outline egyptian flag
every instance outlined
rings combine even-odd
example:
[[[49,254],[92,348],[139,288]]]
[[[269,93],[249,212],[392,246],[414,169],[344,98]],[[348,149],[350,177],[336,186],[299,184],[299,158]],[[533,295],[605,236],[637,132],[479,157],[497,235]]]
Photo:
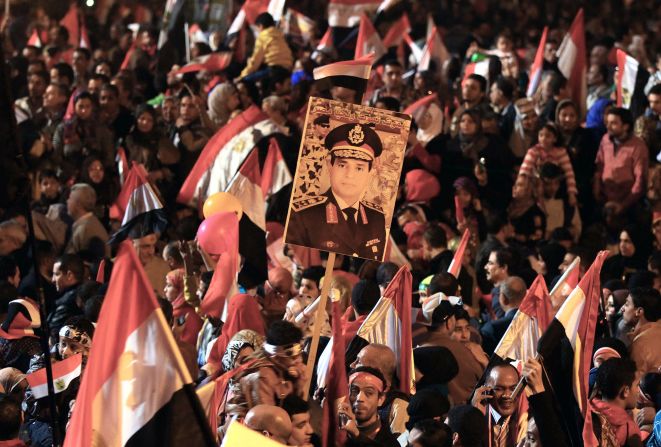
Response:
[[[541,81],[544,59],[544,51],[547,39],[548,29],[547,25],[543,30],[543,31],[533,63],[530,70],[529,81],[526,92],[526,96],[530,98],[534,95]]]
[[[423,48],[421,57],[417,69],[419,71],[425,71],[430,70],[431,61],[434,61],[437,70],[440,70],[444,62],[450,58],[450,55],[442,40],[438,30],[436,26],[433,26],[424,48]]]
[[[315,21],[301,13],[290,8],[289,7],[283,21],[281,22],[281,26],[285,34],[291,37],[300,39],[304,43],[308,43],[312,39]]]
[[[182,186],[176,201],[180,203],[190,205],[197,208],[212,194],[226,190],[231,180],[247,157],[261,140],[279,131],[278,126],[272,121],[257,106],[253,105],[242,113],[231,120],[224,126],[207,142],[198,159]]]
[[[337,445],[344,445],[346,441],[346,432],[343,430],[339,430],[339,424],[336,413],[337,404],[343,400],[348,398],[348,385],[345,366],[346,361],[343,343],[333,343],[331,349],[331,356],[328,365],[326,378],[325,399],[322,411],[322,447],[333,447]],[[341,314],[338,301],[331,302],[332,312],[332,336],[334,340],[343,340]]]
[[[362,13],[371,14],[377,10],[382,0],[330,0],[328,7],[328,21],[329,27],[345,27],[350,28],[359,25]]]
[[[580,257],[576,257],[572,263],[567,268],[550,292],[551,304],[557,308],[570,294],[576,287],[579,281],[580,267]]]
[[[60,25],[64,26],[67,30],[69,34],[69,39],[68,43],[74,48],[78,46],[80,42],[80,37],[81,25],[80,20],[78,14],[79,12],[75,2],[72,2],[67,12],[64,17],[60,21]]]
[[[448,273],[452,274],[455,278],[459,278],[466,249],[471,235],[470,230],[466,228],[463,234],[456,251],[455,252],[452,260],[448,268]]]
[[[562,412],[568,437],[572,441],[572,445],[582,445],[589,446],[596,445],[592,428],[592,416],[588,397],[588,378],[591,364],[596,324],[598,319],[601,291],[599,275],[604,261],[608,255],[608,251],[601,251],[588,271],[557,312],[549,326],[540,339],[538,345],[538,352],[543,360],[544,365]]]
[[[409,47],[414,58],[417,64],[418,63],[419,64],[422,58],[423,52],[423,51],[412,39],[409,34],[410,33],[404,33],[402,37]]]
[[[489,56],[479,53],[475,53],[471,58],[471,62],[466,65],[464,71],[464,75],[463,79],[466,79],[469,75],[473,74],[477,74],[482,76],[488,80],[489,78],[490,60]]]
[[[260,228],[265,231],[266,227],[265,216],[268,198],[279,191],[285,186],[292,182],[292,177],[286,165],[276,139],[272,137],[269,142],[269,146],[262,170],[259,164],[259,150],[253,150],[247,158],[230,183],[226,191],[232,194],[241,202],[244,213]]]
[[[148,179],[147,173],[142,165],[134,163],[120,192],[115,202],[111,207],[109,213],[112,219],[122,219],[121,227],[109,240],[110,244],[120,242],[128,237],[135,239],[154,233],[162,233],[167,225],[167,218],[162,203]]]
[[[387,48],[400,45],[404,40],[404,35],[410,33],[412,28],[411,27],[408,16],[405,12],[400,18],[391,25],[386,35],[383,40],[383,45]]]
[[[330,90],[331,87],[338,86],[349,88],[358,92],[358,97],[362,97],[367,88],[368,82],[374,57],[373,55],[367,55],[356,60],[342,61],[315,68],[313,72],[313,76],[316,82],[319,91]]]
[[[617,106],[626,108],[631,110],[633,115],[637,116],[643,113],[647,105],[647,99],[644,92],[644,88],[649,78],[649,73],[636,59],[617,48],[616,53],[617,63],[616,84]]]
[[[212,435],[192,386],[192,380],[170,329],[160,308],[148,279],[135,251],[128,241],[120,245],[113,272],[99,317],[91,350],[64,443],[64,447],[75,447],[97,445],[122,446],[169,445],[191,445],[214,446]]]
[[[379,35],[368,17],[363,13],[361,15],[354,58],[359,59],[369,54],[373,53],[376,61],[386,54],[387,50]]]
[[[67,389],[70,383],[81,374],[82,358],[82,354],[76,354],[64,360],[52,364],[53,384],[55,395]],[[27,375],[26,379],[30,387],[32,394],[35,399],[39,399],[48,396],[48,384],[46,368],[41,368]]]
[[[41,333],[41,318],[38,304],[30,298],[24,297],[9,301],[7,308],[7,314],[4,321],[0,324],[0,338],[7,340],[16,340],[25,337],[29,337],[38,338]]]
[[[547,288],[543,276],[538,275],[528,290],[508,328],[494,351],[496,355],[503,359],[519,360],[523,362],[536,357],[537,345],[542,333],[546,330],[551,321],[553,313]]]
[[[228,67],[232,58],[232,52],[219,52],[217,53],[213,53],[196,58],[177,70],[176,74],[183,74],[205,70],[209,72],[221,71]]]
[[[557,51],[558,60],[557,65],[560,72],[567,80],[572,93],[572,98],[575,104],[579,105],[582,115],[585,116],[587,92],[586,75],[587,69],[584,24],[584,13],[582,7],[578,12],[569,30]]]
[[[157,45],[159,50],[166,44],[170,37],[169,35],[175,26],[177,19],[186,0],[167,0],[166,2],[162,19],[162,24]]]
[[[41,39],[39,35],[38,29],[35,27],[32,32],[29,39],[28,38],[27,45],[29,46],[33,46],[39,48],[43,46]]]
[[[372,343],[377,343],[387,345],[393,350],[398,361],[397,366],[397,372],[400,379],[400,390],[407,394],[415,393],[413,356],[411,327],[412,287],[412,276],[407,267],[403,265],[392,279],[383,295],[361,325],[348,350],[358,352],[360,348]]]

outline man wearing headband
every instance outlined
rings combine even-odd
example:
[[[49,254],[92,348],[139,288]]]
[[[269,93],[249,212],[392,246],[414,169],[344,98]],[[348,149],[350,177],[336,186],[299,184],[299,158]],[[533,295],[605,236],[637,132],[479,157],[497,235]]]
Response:
[[[348,123],[336,127],[328,133],[323,144],[329,152],[326,160],[330,183],[330,188],[321,195],[310,197],[293,202],[287,230],[286,242],[295,244],[362,258],[381,260],[386,241],[385,232],[385,218],[382,208],[363,199],[364,194],[372,178],[374,164],[384,149],[379,136],[371,127],[358,123]]]
[[[346,431],[348,435],[346,446],[359,446],[372,445],[396,447],[400,445],[390,431],[389,427],[380,420],[377,409],[385,402],[386,381],[380,371],[374,368],[363,366],[352,370],[348,378],[349,384],[349,402],[341,402],[337,410],[340,428]]]
[[[247,362],[254,361],[249,368],[237,375],[236,379],[240,384],[238,393],[228,401],[227,410],[228,415],[242,417],[253,407],[260,404],[278,406],[282,406],[282,402],[288,395],[293,394],[303,397],[305,378],[305,364],[303,363],[301,342],[302,334],[299,328],[289,322],[282,320],[277,320],[269,326],[263,347],[247,358]]]

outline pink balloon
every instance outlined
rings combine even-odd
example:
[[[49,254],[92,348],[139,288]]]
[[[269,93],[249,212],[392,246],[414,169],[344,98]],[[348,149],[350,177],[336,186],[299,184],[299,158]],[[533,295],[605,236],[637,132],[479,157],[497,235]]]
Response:
[[[233,251],[236,244],[238,244],[238,221],[236,213],[232,212],[219,212],[208,217],[199,226],[197,234],[197,239],[200,245],[207,253],[216,255]]]

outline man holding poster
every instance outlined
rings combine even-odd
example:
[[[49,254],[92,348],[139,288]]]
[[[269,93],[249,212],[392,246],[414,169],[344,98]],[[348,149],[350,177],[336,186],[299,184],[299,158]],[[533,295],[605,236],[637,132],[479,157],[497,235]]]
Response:
[[[373,190],[392,191],[389,187],[381,187],[382,182],[387,182],[396,176],[395,186],[401,169],[399,141],[404,136],[399,130],[408,131],[408,121],[385,111],[332,101],[329,108],[336,112],[340,108],[346,108],[342,113],[330,117],[334,124],[323,140],[323,148],[328,152],[320,169],[314,164],[304,167],[304,156],[299,161],[297,172],[297,182],[301,184],[301,179],[317,179],[316,193],[296,195],[296,185],[290,209],[285,242],[358,257],[382,261],[388,234],[386,226],[388,213],[382,209],[391,204],[391,194],[381,194],[383,206],[371,199],[377,197]],[[312,97],[308,120],[316,125],[315,109],[324,109],[323,99]],[[384,150],[384,142],[380,133],[386,137],[390,151],[386,161],[377,172],[376,166]],[[312,125],[308,141],[314,141],[317,131]],[[389,128],[396,121],[401,127]],[[350,107],[361,108],[359,113]],[[371,185],[372,191],[368,194]]]

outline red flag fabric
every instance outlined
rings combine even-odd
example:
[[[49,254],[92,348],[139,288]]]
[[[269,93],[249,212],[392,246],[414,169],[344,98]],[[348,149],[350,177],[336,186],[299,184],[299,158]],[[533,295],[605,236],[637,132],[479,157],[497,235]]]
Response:
[[[82,354],[76,354],[58,362],[53,363],[52,367],[53,381],[53,387],[55,394],[59,393],[67,389],[72,380],[80,376],[82,361]],[[26,379],[31,389],[34,398],[39,399],[48,396],[48,385],[46,368],[41,368],[27,375]]]
[[[99,264],[96,277],[96,282],[100,283],[101,284],[105,283],[105,276],[106,260],[102,259]]]
[[[222,237],[224,249],[222,253],[212,253],[221,255],[216,266],[206,294],[200,305],[200,314],[207,315],[216,318],[220,318],[224,311],[226,299],[231,293],[236,281],[239,259],[239,222],[234,212],[221,212],[222,215],[232,222],[224,226],[222,235],[218,233],[218,237]],[[201,232],[207,231],[204,227],[209,219],[205,219],[200,226],[198,230],[198,239]],[[235,219],[230,219],[232,214]]]
[[[316,48],[317,52],[323,50],[327,48],[331,49],[333,48],[332,29],[333,28],[329,27],[328,28],[319,42]]]
[[[71,2],[68,11],[65,15],[60,21],[60,25],[64,26],[67,30],[69,34],[69,39],[68,43],[73,47],[77,47],[80,42],[80,29],[79,12],[75,2]]]
[[[414,119],[419,119],[422,114],[421,112],[424,112],[430,104],[438,99],[438,93],[432,93],[432,94],[425,96],[411,104],[404,110],[405,114],[413,115]]]
[[[331,0],[328,4],[328,19],[329,27],[353,27],[359,25],[361,14],[366,13],[371,13],[377,10],[381,0]]]
[[[436,26],[434,26],[425,46],[422,51],[422,53],[418,67],[418,71],[425,71],[430,69],[430,64],[432,60],[436,62],[436,69],[440,70],[444,62],[450,58],[450,55],[442,40],[439,32]]]
[[[231,61],[232,56],[232,52],[222,52],[218,53],[214,53],[196,58],[189,63],[177,70],[176,74],[182,74],[204,70],[212,72],[221,71],[228,67]]]
[[[398,45],[404,41],[404,35],[411,32],[411,25],[408,16],[405,12],[398,20],[391,25],[387,33],[383,39],[383,45],[387,48]]]
[[[387,49],[384,45],[380,37],[369,18],[363,13],[360,18],[360,22],[354,58],[358,59],[372,53],[374,54],[374,59],[377,60],[387,52]]]
[[[32,46],[40,48],[43,46],[38,31],[39,30],[35,27],[32,32],[29,39],[28,38],[27,44],[28,46]]]
[[[339,429],[339,425],[335,411],[337,407],[338,401],[348,398],[348,385],[345,367],[345,348],[343,343],[333,343],[331,358],[327,376],[327,383],[325,393],[325,402],[323,407],[322,426],[322,445],[325,447],[333,447],[337,445],[344,445],[346,438],[346,432]],[[339,307],[339,302],[331,302],[332,312],[332,335],[334,340],[342,340],[343,336],[342,331],[341,315]]]
[[[211,171],[217,163],[219,169],[227,169],[221,183],[219,180],[214,186],[219,189],[211,193],[225,190],[228,182],[256,144],[253,127],[269,118],[258,107],[253,105],[230,121],[211,137],[205,146],[181,188],[177,200],[181,203],[194,205],[198,202],[203,203],[207,196],[208,191],[202,191],[201,184],[206,177],[211,175]],[[236,145],[241,151],[234,150]],[[234,170],[228,169],[235,166]],[[222,156],[222,160],[216,160]],[[243,157],[238,157],[241,153]]]
[[[458,196],[456,195],[454,196],[455,208],[455,217],[458,224],[461,224],[465,222],[465,218],[463,210],[463,207]]]
[[[86,25],[82,22],[80,29],[80,39],[78,45],[79,47],[84,48],[91,49],[91,43],[89,38],[88,31]]]
[[[586,78],[587,69],[585,36],[584,25],[584,13],[582,7],[578,12],[568,32],[565,36],[557,52],[558,58],[557,66],[559,70],[568,81],[574,103],[580,107],[582,116],[585,116],[586,108],[587,89]]]
[[[133,55],[136,49],[136,41],[134,40],[131,45],[127,51],[120,67],[120,70],[124,70],[129,69],[129,66]]]
[[[463,260],[468,243],[471,235],[470,231],[467,227],[463,234],[459,244],[448,269],[448,273],[452,274],[456,278],[458,278],[461,270]]]
[[[530,70],[529,83],[526,92],[526,97],[532,97],[537,90],[541,80],[544,58],[544,51],[546,43],[548,31],[547,25],[543,30],[543,31],[533,63]]]
[[[121,445],[126,446],[149,445],[208,445],[206,441],[211,437],[209,427],[196,421],[193,406],[200,403],[187,397],[184,387],[193,381],[180,353],[173,335],[160,308],[146,274],[131,243],[126,241],[121,244],[96,329],[93,343],[64,443],[64,447],[75,447],[97,445]]]
[[[531,317],[537,319],[539,327],[543,332],[548,327],[553,317],[553,312],[547,287],[543,276],[538,275],[529,289],[526,295],[519,306],[519,310]]]
[[[134,163],[129,171],[121,190],[116,200],[110,208],[109,215],[111,219],[121,220],[123,219],[130,199],[135,189],[144,184],[149,182],[147,172],[142,164]]]

